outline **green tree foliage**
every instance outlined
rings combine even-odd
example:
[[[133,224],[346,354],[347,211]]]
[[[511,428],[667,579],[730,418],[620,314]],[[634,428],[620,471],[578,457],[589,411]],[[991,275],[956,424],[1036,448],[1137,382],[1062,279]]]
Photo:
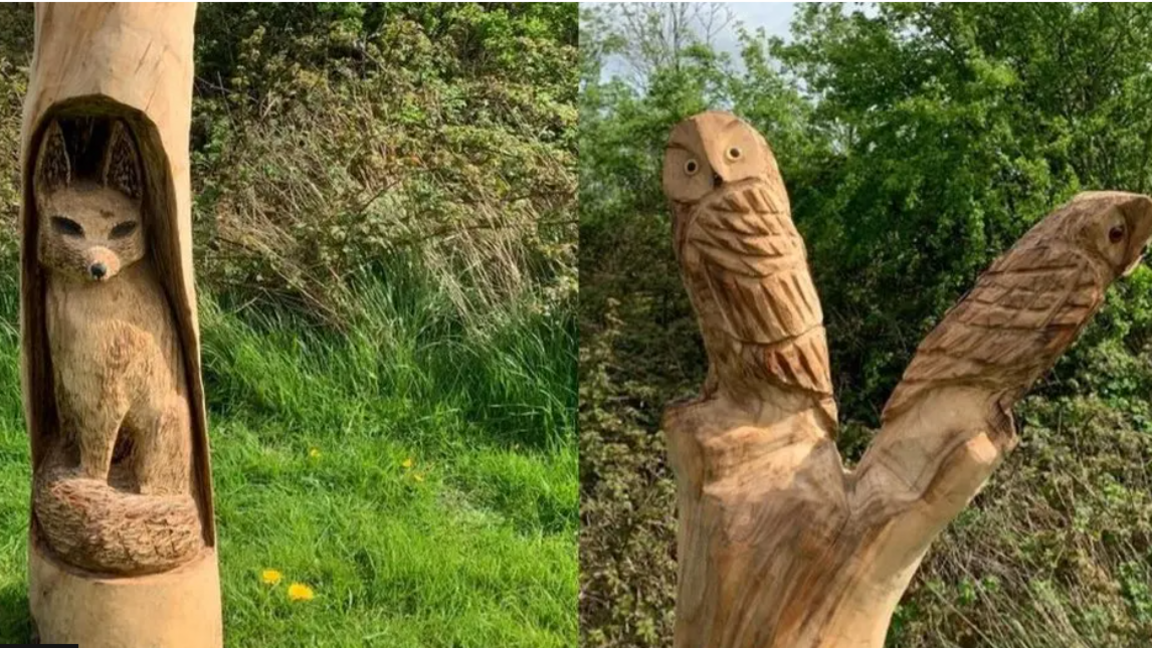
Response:
[[[805,8],[796,20],[794,43],[774,48],[786,69],[803,81],[818,103],[811,125],[828,136],[832,154],[807,162],[822,181],[795,183],[796,212],[812,233],[812,260],[829,312],[831,335],[843,341],[861,341],[859,347],[838,349],[837,366],[855,378],[845,389],[846,405],[860,417],[879,404],[907,362],[913,345],[991,260],[1042,215],[1081,189],[1144,190],[1149,176],[1148,156],[1152,142],[1152,112],[1146,98],[1152,89],[1147,50],[1152,41],[1152,14],[1139,8],[1057,5],[963,7],[944,4],[884,6],[871,18],[837,9]]]
[[[1152,10],[1142,5],[899,4],[858,7],[830,4],[799,5],[787,41],[739,29],[742,48],[736,60],[709,45],[709,15],[677,16],[660,7],[628,8],[645,19],[628,18],[618,7],[588,9],[583,16],[580,145],[582,376],[581,429],[583,494],[583,632],[592,645],[661,645],[670,637],[674,508],[658,434],[658,414],[665,400],[691,394],[701,382],[705,360],[671,252],[668,219],[657,172],[670,125],[707,107],[733,110],[762,130],[778,157],[825,309],[842,422],[841,449],[852,462],[867,444],[883,403],[921,339],[988,264],[1038,219],[1081,189],[1150,190],[1152,139]],[[1152,451],[1149,411],[1152,272],[1144,267],[1109,296],[1107,308],[1022,409],[1024,443],[969,514],[939,542],[897,616],[892,636],[902,646],[1038,646],[1143,645],[1152,634],[1146,615],[1149,550],[1146,467]],[[1085,471],[1052,459],[1057,456],[1111,468]],[[1037,545],[1062,540],[1076,547],[1058,556]]]

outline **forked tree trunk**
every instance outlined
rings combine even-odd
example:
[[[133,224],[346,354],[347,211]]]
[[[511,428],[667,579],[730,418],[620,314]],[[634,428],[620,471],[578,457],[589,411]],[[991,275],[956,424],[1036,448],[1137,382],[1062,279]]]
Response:
[[[222,623],[193,268],[189,160],[195,4],[50,3],[37,5],[35,49],[22,129],[21,300],[23,388],[34,475],[30,538],[29,597],[33,621],[43,643],[77,643],[88,648],[221,648]],[[94,440],[105,441],[110,457],[92,462]],[[124,417],[101,430],[93,422],[108,416]],[[85,221],[86,214],[106,214],[107,224]],[[87,372],[104,378],[86,383],[73,378]]]
[[[911,417],[925,416],[914,425],[890,425],[855,473],[846,474],[833,441],[819,433],[812,417],[800,415],[765,426],[720,400],[670,408],[664,422],[671,460],[678,482],[680,580],[675,633],[678,648],[880,648],[892,614],[931,541],[976,493],[1012,443],[971,420],[984,399],[959,388],[940,393]]]
[[[675,631],[676,648],[881,648],[894,610],[934,537],[969,503],[1017,440],[1010,408],[1058,358],[1102,304],[1106,287],[1137,264],[1152,231],[1152,198],[1117,192],[1086,192],[1046,217],[995,263],[924,341],[885,408],[883,427],[856,469],[845,471],[833,440],[835,424],[819,303],[809,277],[803,243],[791,222],[786,192],[767,144],[751,127],[724,113],[702,113],[676,126],[666,154],[663,186],[672,204],[676,250],[709,354],[709,376],[701,399],[668,407],[662,422],[678,487],[678,590]]]

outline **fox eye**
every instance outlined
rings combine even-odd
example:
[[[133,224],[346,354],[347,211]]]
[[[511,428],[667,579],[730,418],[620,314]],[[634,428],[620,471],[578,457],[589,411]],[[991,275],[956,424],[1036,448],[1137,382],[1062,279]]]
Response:
[[[84,233],[81,225],[72,219],[60,216],[55,216],[51,218],[52,227],[56,231],[67,236],[82,237]]]
[[[133,221],[126,221],[120,223],[113,227],[110,233],[110,238],[117,239],[126,237],[133,233],[137,228],[137,222]]]

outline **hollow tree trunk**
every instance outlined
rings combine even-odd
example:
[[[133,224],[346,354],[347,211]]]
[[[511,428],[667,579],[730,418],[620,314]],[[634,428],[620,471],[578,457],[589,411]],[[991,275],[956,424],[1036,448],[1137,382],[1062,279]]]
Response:
[[[1017,440],[1010,408],[1063,352],[1102,304],[1106,287],[1136,266],[1152,232],[1152,198],[1119,192],[1086,192],[1046,217],[995,262],[923,342],[885,408],[882,428],[855,471],[845,471],[834,443],[835,411],[819,302],[809,276],[804,245],[791,220],[787,195],[768,144],[750,127],[729,114],[709,112],[688,119],[675,127],[666,153],[663,182],[672,207],[675,248],[709,356],[709,374],[701,398],[667,408],[663,422],[678,489],[678,590],[674,644],[678,648],[881,648],[893,612],[932,540],[972,499]]]
[[[189,161],[195,4],[47,3],[37,5],[35,49],[22,128],[21,322],[24,404],[32,451],[33,499],[30,539],[29,598],[34,624],[43,643],[77,643],[88,648],[221,648],[222,619],[193,269]],[[78,214],[103,213],[110,219],[105,233]],[[90,462],[97,432],[106,444],[104,462]],[[87,383],[71,378],[89,371],[106,378]],[[86,258],[79,274],[59,261]],[[96,430],[92,420],[108,418],[112,425]],[[53,255],[58,247],[73,255]]]

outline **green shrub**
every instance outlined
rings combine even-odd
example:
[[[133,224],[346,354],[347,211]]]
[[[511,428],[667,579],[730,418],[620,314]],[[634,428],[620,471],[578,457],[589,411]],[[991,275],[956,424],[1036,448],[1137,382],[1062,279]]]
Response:
[[[204,259],[208,284],[223,285],[242,297],[272,296],[339,323],[356,302],[349,293],[351,276],[380,273],[390,257],[411,256],[433,273],[461,310],[487,314],[527,295],[537,309],[548,309],[572,299],[575,289],[575,79],[564,64],[575,61],[575,44],[550,31],[575,22],[575,13],[512,8],[323,6],[312,9],[257,5],[226,32],[216,33],[235,11],[210,5],[200,14],[198,51],[201,74],[215,72],[221,83],[200,82],[194,131],[198,229],[205,246],[220,251]]]

